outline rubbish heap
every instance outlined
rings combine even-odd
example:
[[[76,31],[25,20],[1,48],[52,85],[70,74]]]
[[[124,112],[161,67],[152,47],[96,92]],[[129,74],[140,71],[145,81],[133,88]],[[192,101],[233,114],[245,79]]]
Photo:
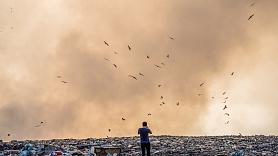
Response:
[[[164,135],[162,136],[150,136],[151,144],[151,155],[156,156],[190,156],[194,155],[209,156],[213,155],[216,156],[232,156],[255,155],[259,155],[274,156],[278,155],[278,136],[253,135],[253,136],[230,135],[222,136],[172,136]],[[139,136],[134,136],[130,137],[116,137],[98,138],[76,139],[63,139],[41,140],[28,140],[22,141],[0,142],[0,156],[11,154],[22,156],[29,156],[36,155],[40,156],[69,155],[67,156],[80,155],[93,156],[96,154],[100,155],[127,156],[135,156],[141,154],[140,140]],[[120,148],[120,152],[116,153],[107,153],[107,151],[115,151]],[[98,150],[105,153],[97,154]]]

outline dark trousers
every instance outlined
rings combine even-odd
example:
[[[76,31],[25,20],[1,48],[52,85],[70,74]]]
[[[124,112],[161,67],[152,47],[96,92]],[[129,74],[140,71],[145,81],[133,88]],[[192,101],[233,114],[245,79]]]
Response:
[[[142,155],[143,156],[145,156],[145,149],[147,149],[147,156],[150,156],[150,143],[141,143]]]

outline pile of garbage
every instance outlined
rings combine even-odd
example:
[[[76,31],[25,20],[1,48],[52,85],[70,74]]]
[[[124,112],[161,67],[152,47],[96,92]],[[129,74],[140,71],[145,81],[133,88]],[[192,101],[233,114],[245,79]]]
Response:
[[[151,155],[155,156],[164,155],[172,156],[207,155],[239,156],[248,155],[278,155],[278,136],[272,136],[257,135],[251,136],[231,135],[223,136],[169,136],[166,135],[162,136],[150,136],[151,144]],[[42,156],[60,156],[58,155],[71,156],[77,155],[92,156],[98,155],[107,156],[132,156],[141,155],[140,139],[137,135],[132,137],[114,137],[102,138],[70,139],[35,140],[15,141],[7,142],[0,142],[0,155],[8,155],[31,156],[35,155]]]

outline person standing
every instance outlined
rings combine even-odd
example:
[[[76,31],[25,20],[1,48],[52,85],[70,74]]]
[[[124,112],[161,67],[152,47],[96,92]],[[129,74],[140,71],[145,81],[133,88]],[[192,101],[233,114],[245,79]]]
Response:
[[[143,127],[138,129],[138,134],[140,134],[140,142],[141,144],[142,156],[145,156],[145,149],[147,149],[147,156],[150,156],[150,145],[149,134],[152,134],[152,131],[148,128],[147,123],[148,122],[143,122],[142,125]]]

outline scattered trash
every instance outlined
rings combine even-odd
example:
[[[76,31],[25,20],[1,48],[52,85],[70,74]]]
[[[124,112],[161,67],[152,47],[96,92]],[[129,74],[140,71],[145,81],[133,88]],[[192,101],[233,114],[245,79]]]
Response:
[[[278,136],[266,136],[262,135],[248,136],[233,135],[227,136],[170,136],[164,135],[162,136],[150,136],[151,144],[151,155],[155,156],[168,155],[219,155],[239,156],[250,155],[278,155]],[[80,155],[90,156],[103,155],[107,156],[132,155],[141,155],[141,148],[139,138],[139,136],[134,136],[132,137],[117,137],[78,139],[63,139],[41,140],[33,140],[20,141],[14,140],[10,142],[0,142],[0,156],[7,155],[32,156],[76,156]]]

